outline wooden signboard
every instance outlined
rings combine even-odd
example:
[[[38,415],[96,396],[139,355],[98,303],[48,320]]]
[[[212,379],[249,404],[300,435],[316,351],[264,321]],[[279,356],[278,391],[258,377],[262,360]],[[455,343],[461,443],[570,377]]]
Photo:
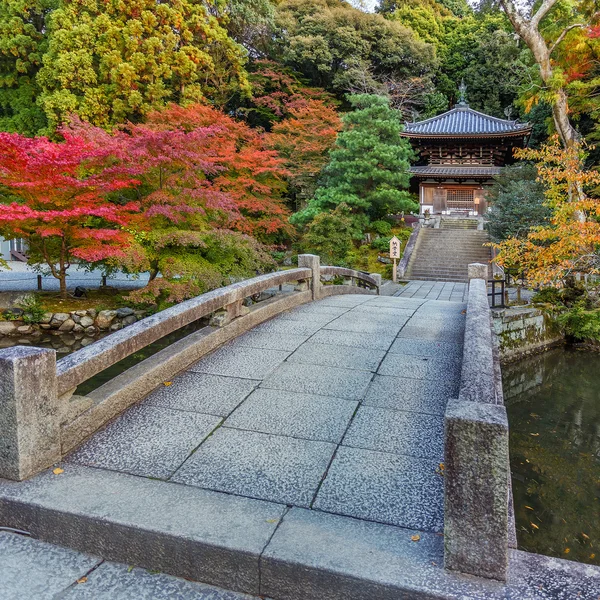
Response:
[[[390,239],[390,258],[393,259],[393,280],[395,284],[397,281],[397,261],[400,257],[401,245],[400,240],[395,236]]]

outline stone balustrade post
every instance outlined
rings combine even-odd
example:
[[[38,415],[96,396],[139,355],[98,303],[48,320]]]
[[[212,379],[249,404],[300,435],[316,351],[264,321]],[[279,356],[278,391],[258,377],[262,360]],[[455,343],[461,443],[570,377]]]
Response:
[[[61,459],[60,434],[60,414],[57,387],[56,354],[54,350],[17,346],[0,351],[0,477],[20,481],[32,476],[55,463]]]
[[[508,532],[509,470],[508,424],[505,406],[468,401],[449,400],[445,415],[445,511],[444,522],[445,568],[476,576],[506,581],[508,564]]]
[[[308,268],[312,270],[312,274],[311,287],[313,300],[318,300],[321,295],[320,262],[320,256],[309,254],[302,254],[298,256],[298,268]]]
[[[376,281],[377,287],[377,294],[380,295],[380,290],[382,283],[382,275],[379,273],[371,273],[370,276]]]
[[[473,279],[484,279],[487,283],[488,275],[488,265],[481,263],[472,263],[468,265],[468,280],[470,281]]]

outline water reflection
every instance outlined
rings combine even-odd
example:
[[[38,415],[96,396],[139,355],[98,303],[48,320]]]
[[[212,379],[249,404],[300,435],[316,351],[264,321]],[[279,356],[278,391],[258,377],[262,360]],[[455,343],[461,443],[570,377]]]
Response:
[[[505,397],[511,430],[511,462],[519,547],[526,550],[600,565],[600,354],[559,349],[503,367]]]

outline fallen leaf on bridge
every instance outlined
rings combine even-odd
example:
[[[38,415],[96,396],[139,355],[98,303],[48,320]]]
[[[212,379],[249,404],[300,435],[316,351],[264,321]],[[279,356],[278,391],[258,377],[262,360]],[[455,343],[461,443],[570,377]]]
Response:
[[[53,470],[53,474],[58,475],[63,473],[65,471],[62,469],[57,467]]]
[[[80,584],[87,582],[87,577],[84,576],[77,580],[77,583]]]
[[[172,381],[165,381],[164,384],[164,386],[168,386],[172,385]]]
[[[411,540],[415,542],[421,541],[420,540],[420,535],[418,534],[414,534],[416,535],[411,536]]]

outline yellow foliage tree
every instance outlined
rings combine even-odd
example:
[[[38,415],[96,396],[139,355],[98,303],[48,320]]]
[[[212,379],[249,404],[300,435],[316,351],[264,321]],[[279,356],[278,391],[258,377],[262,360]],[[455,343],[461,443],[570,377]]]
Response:
[[[496,261],[505,268],[518,269],[527,273],[527,281],[534,286],[547,286],[562,287],[566,278],[576,273],[600,274],[600,198],[594,196],[593,189],[600,185],[600,171],[585,169],[585,152],[581,146],[562,147],[557,136],[540,149],[520,149],[515,152],[517,158],[534,161],[537,166],[540,181],[546,186],[546,203],[552,211],[552,217],[548,225],[533,227],[525,239],[510,238],[494,246],[500,251]]]

